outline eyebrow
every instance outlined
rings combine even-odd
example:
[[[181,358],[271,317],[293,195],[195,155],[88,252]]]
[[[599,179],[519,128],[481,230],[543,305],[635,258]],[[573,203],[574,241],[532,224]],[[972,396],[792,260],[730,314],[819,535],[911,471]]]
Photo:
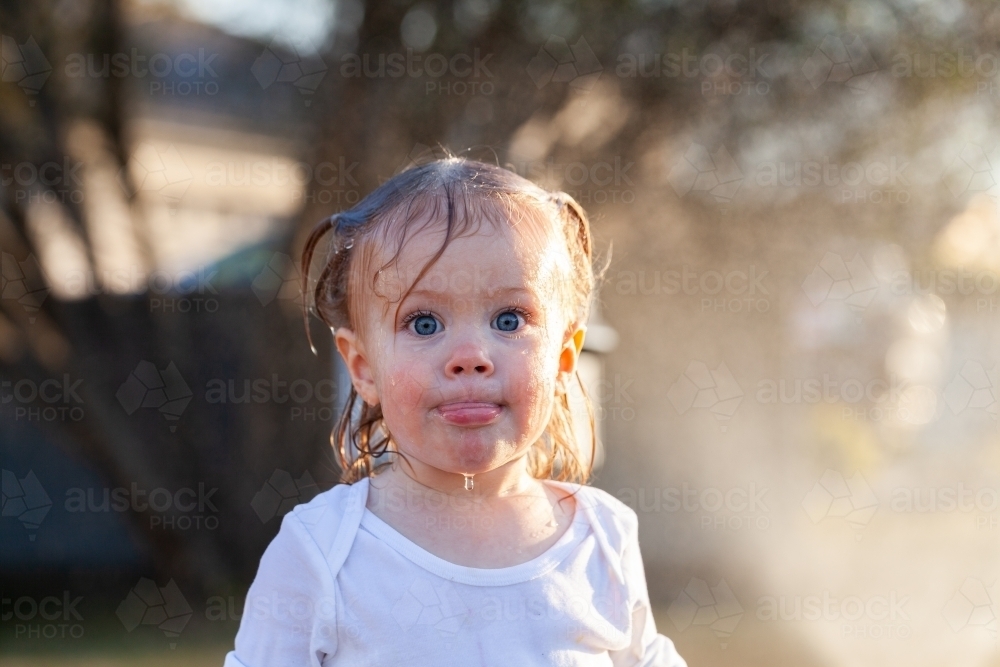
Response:
[[[486,292],[491,296],[496,295],[505,295],[515,293],[521,293],[529,295],[534,295],[533,291],[520,287],[501,287],[503,288],[490,289]],[[407,295],[411,297],[418,296],[434,298],[451,297],[451,293],[434,290],[426,289],[415,289]]]

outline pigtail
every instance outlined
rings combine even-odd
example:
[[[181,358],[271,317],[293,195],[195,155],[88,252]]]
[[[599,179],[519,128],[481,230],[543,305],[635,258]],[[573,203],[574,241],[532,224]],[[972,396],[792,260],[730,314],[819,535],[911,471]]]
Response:
[[[325,235],[334,228],[337,216],[333,215],[317,224],[308,237],[305,244],[300,264],[300,291],[303,296],[303,322],[310,348],[314,355],[318,354],[312,338],[308,319],[310,312],[307,296],[309,292],[308,278],[316,246]],[[320,285],[329,279],[329,275],[332,269],[332,265],[328,263],[324,268],[318,281],[314,295],[314,304],[319,302]]]
[[[554,194],[554,201],[559,211],[559,216],[571,229],[567,230],[569,238],[578,244],[588,262],[592,261],[592,243],[589,219],[579,203],[571,196],[563,191]]]
[[[348,293],[349,273],[356,226],[345,225],[344,214],[330,216],[317,224],[306,240],[301,259],[301,288],[304,295],[311,293],[314,313],[334,332],[337,327],[350,325]],[[366,404],[352,385],[345,403],[331,435],[331,444],[336,453],[341,469],[341,482],[352,483],[371,475],[375,469],[375,459],[385,454],[389,447],[391,440],[384,426],[381,407]],[[322,238],[333,232],[327,258],[313,288],[309,287],[310,270],[317,246]],[[303,299],[303,316],[311,350],[316,354],[308,323],[309,301]]]
[[[371,406],[364,402],[353,386],[331,437],[331,444],[337,453],[341,470],[341,481],[350,484],[361,480],[371,475],[379,468],[389,462],[376,465],[376,459],[380,458],[388,452],[392,441],[384,425],[381,405]]]
[[[586,445],[578,442],[568,390],[556,394],[552,415],[542,438],[529,455],[529,468],[535,477],[585,483],[591,476],[597,449],[596,424],[592,402],[578,370],[574,377],[586,408],[590,434],[589,455],[585,461],[582,454]],[[567,313],[570,326],[565,335],[569,335],[576,326],[586,323],[589,313],[589,303],[595,284],[591,233],[589,219],[580,204],[570,195],[564,192],[554,192],[549,195],[556,209],[556,218],[560,223],[570,254],[573,274],[567,300],[575,309]]]

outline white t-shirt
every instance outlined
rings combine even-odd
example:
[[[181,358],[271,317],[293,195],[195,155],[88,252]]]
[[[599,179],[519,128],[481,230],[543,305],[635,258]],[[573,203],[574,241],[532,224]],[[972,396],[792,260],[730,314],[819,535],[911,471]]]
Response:
[[[366,509],[368,479],[350,485],[339,485],[285,515],[280,531],[265,552],[248,595],[234,650],[227,655],[224,667],[270,667],[313,665],[475,665],[504,667],[537,665],[687,667],[669,639],[657,633],[650,607],[644,571],[640,555],[635,512],[606,492],[585,486],[547,481],[577,495],[573,523],[554,545],[533,560],[511,567],[487,569],[452,564],[419,547]]]

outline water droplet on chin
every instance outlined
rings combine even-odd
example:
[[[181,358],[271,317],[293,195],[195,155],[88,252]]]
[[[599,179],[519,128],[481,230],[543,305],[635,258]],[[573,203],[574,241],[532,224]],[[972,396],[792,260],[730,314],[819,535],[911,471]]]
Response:
[[[464,488],[466,491],[470,491],[474,489],[474,484],[473,475],[463,473],[464,481]]]

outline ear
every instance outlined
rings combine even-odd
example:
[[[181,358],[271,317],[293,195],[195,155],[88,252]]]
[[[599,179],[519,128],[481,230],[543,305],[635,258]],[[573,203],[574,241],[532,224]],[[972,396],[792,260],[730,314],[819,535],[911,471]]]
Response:
[[[368,405],[375,406],[380,403],[371,366],[367,359],[363,343],[354,331],[341,326],[335,333],[335,343],[351,378],[352,384],[357,392]]]
[[[559,359],[559,377],[560,393],[566,392],[566,382],[576,370],[577,366],[577,362],[582,351],[586,332],[586,327],[583,325],[578,325],[566,341],[561,349]]]

